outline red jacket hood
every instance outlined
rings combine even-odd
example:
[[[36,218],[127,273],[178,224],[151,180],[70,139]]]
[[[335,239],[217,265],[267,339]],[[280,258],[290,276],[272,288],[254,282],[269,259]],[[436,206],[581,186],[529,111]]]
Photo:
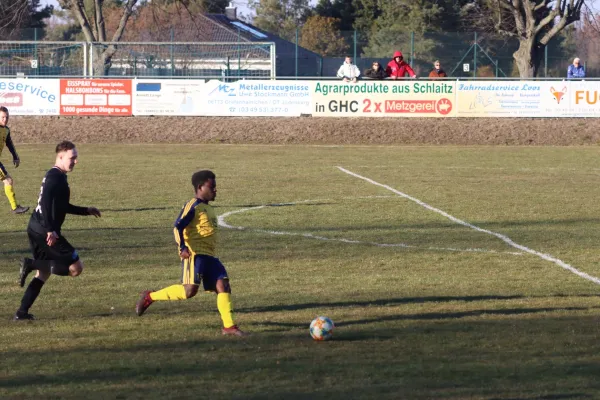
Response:
[[[393,56],[393,58],[399,57],[403,57],[403,53],[402,55],[401,51],[396,51]]]

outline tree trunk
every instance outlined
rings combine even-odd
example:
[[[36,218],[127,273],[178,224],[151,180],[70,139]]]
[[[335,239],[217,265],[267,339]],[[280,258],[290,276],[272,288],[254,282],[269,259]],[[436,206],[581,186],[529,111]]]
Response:
[[[96,77],[108,76],[112,65],[112,58],[117,49],[112,45],[102,50],[98,49],[94,49],[93,54],[94,54],[93,67],[93,76]]]
[[[535,43],[535,39],[520,39],[520,44],[518,50],[512,55],[516,62],[520,77],[523,78],[530,78],[537,77],[541,63],[544,54],[545,46],[539,43]]]

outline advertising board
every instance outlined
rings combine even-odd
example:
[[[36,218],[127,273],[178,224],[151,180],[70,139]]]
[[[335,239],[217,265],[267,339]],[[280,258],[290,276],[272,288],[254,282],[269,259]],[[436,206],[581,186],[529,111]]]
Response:
[[[347,116],[362,117],[452,117],[456,115],[455,98],[456,81],[361,81],[354,83],[320,81],[315,83],[313,93],[313,108],[311,115],[321,117],[343,117]]]
[[[59,115],[59,110],[60,84],[58,79],[0,79],[0,106],[4,106],[8,108],[11,115]]]
[[[311,107],[311,87],[315,84],[310,81],[268,81],[245,80],[233,82],[223,82],[215,80],[207,81],[204,87],[205,92],[202,115],[215,116],[297,116],[310,113]]]
[[[142,79],[134,81],[133,102],[133,115],[145,115],[196,116],[203,115],[204,80],[149,80]]]
[[[60,115],[114,116],[132,116],[132,81],[129,79],[60,79]]]

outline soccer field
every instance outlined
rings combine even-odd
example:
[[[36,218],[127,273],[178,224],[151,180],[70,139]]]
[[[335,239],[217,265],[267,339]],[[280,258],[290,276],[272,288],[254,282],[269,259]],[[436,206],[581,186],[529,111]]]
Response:
[[[246,399],[600,399],[599,283],[600,261],[600,149],[596,147],[463,147],[204,145],[79,145],[79,164],[69,176],[72,204],[96,206],[103,212],[103,218],[68,216],[62,232],[79,251],[86,268],[79,278],[51,277],[31,310],[37,322],[10,322],[24,291],[17,285],[18,260],[29,254],[25,229],[29,216],[11,215],[5,196],[0,196],[0,366],[0,398],[133,399],[175,398]],[[218,195],[214,204],[221,223],[219,253],[230,274],[236,323],[253,334],[248,338],[222,337],[215,296],[206,292],[186,301],[154,303],[141,318],[133,310],[141,290],[161,288],[179,281],[180,267],[171,227],[183,204],[194,196],[189,178],[195,170],[209,168],[217,174]],[[54,162],[53,145],[20,145],[21,167],[14,170],[5,154],[2,160],[15,180],[19,203],[35,207],[43,174]],[[332,342],[314,342],[307,327],[318,314],[330,317],[337,324]]]

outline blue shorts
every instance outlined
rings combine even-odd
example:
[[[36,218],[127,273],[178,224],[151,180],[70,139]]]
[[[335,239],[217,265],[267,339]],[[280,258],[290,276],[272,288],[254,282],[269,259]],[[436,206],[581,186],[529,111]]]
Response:
[[[218,258],[206,255],[193,255],[186,259],[182,259],[182,283],[199,285],[202,281],[204,289],[207,291],[216,291],[216,284],[219,279],[228,279],[226,270],[224,266]]]

